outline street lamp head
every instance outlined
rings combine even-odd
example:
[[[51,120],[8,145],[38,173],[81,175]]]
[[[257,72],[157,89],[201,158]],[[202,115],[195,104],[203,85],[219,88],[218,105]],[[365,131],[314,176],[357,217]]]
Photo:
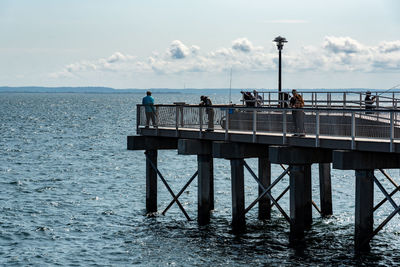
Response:
[[[284,43],[288,42],[287,41],[284,37],[279,36],[277,37],[272,41],[276,42],[278,49],[278,50],[282,50]]]

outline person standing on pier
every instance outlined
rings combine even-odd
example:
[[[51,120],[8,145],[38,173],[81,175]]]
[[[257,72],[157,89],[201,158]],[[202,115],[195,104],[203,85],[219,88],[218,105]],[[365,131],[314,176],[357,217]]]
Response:
[[[146,120],[146,128],[148,128],[150,124],[150,119],[152,122],[153,127],[157,127],[156,120],[156,111],[154,105],[154,98],[150,95],[152,94],[149,90],[148,92],[147,90],[145,98],[144,96],[142,100],[142,106],[143,104],[145,108]]]
[[[242,95],[243,93],[243,98],[245,106],[246,107],[255,107],[256,103],[256,98],[251,94],[253,93],[249,92],[241,91]]]
[[[304,107],[304,101],[301,95],[297,93],[297,92],[294,88],[292,91],[292,95],[293,95],[290,100],[290,107],[293,108],[292,113],[292,118],[294,125],[294,132],[293,136],[305,137],[304,122],[304,117],[305,115],[303,110],[297,110]]]
[[[263,106],[263,97],[256,91],[258,90],[253,90],[253,92],[254,98],[256,102],[255,105],[256,107],[260,107]]]
[[[371,93],[372,92],[368,91],[367,90],[366,95],[364,100],[365,104],[365,109],[370,110],[374,109],[375,108],[374,104],[376,96],[375,98],[375,96],[371,97]],[[366,112],[366,114],[370,114],[374,112]]]
[[[206,107],[206,113],[208,117],[208,128],[205,130],[208,131],[213,131],[214,129],[214,111],[212,107],[212,103],[210,99],[206,96],[201,96],[200,99],[201,100],[200,105]]]

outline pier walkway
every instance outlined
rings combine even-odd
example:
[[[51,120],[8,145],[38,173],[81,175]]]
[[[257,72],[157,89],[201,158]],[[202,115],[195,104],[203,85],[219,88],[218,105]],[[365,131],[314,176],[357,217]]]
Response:
[[[173,105],[156,105],[157,125],[148,127],[143,105],[137,105],[137,136],[128,136],[128,150],[146,150],[146,208],[148,212],[157,212],[157,176],[161,179],[173,198],[169,206],[164,210],[163,215],[175,203],[179,206],[186,218],[190,218],[179,201],[179,197],[194,179],[198,177],[198,221],[201,226],[210,221],[210,210],[214,209],[213,174],[213,158],[224,158],[230,160],[232,191],[232,227],[235,232],[242,232],[245,228],[245,214],[258,203],[258,219],[269,219],[271,209],[274,205],[290,224],[290,241],[294,243],[301,242],[304,236],[304,230],[310,227],[312,222],[312,207],[314,206],[322,216],[332,216],[331,169],[354,170],[356,182],[355,211],[355,251],[368,250],[370,241],[396,214],[400,214],[400,206],[394,202],[392,196],[400,190],[400,186],[386,173],[385,169],[400,169],[400,109],[396,108],[399,99],[395,98],[395,92],[386,97],[375,92],[377,97],[375,109],[366,110],[362,94],[356,95],[345,92],[332,97],[332,93],[308,92],[310,97],[304,96],[306,107],[295,110],[303,113],[305,136],[294,136],[295,119],[290,108],[280,108],[285,104],[272,101],[273,97],[264,95],[263,105],[259,107],[245,107],[241,105],[215,105],[210,108],[180,103]],[[157,153],[158,149],[177,149],[180,155],[198,155],[198,169],[179,193],[175,194],[157,168]],[[243,172],[245,168],[250,172],[259,187],[259,196],[247,209],[244,204],[244,176]],[[319,164],[320,198],[321,207],[317,206],[311,197],[311,164]],[[387,200],[393,207],[393,212],[374,229],[373,213]],[[271,189],[286,175],[290,176],[290,185],[277,197],[271,195]],[[388,191],[374,175],[374,170],[382,172],[394,189]],[[279,199],[288,191],[290,195],[290,210],[289,215],[279,204]],[[271,164],[281,164],[283,171],[275,180],[271,179]],[[385,198],[374,206],[374,183],[381,190]],[[247,164],[245,158],[258,158],[258,171],[257,175]]]

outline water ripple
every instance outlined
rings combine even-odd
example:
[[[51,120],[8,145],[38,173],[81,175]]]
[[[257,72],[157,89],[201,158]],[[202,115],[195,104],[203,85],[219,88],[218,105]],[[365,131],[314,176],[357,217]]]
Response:
[[[289,226],[281,214],[274,208],[271,221],[257,221],[257,210],[252,210],[247,215],[247,230],[242,236],[235,236],[231,231],[231,200],[229,163],[222,159],[215,159],[215,206],[210,225],[199,227],[196,221],[187,222],[180,210],[174,204],[164,217],[161,213],[145,216],[145,186],[144,171],[145,165],[143,151],[126,151],[126,136],[135,133],[135,105],[141,101],[141,95],[131,94],[0,94],[0,109],[4,115],[0,117],[1,136],[0,153],[1,178],[0,205],[0,266],[114,266],[118,265],[159,266],[253,266],[279,265],[288,266],[356,266],[360,265],[389,266],[400,264],[399,247],[400,235],[399,222],[397,217],[373,239],[371,253],[356,257],[353,252],[354,216],[354,173],[335,170],[332,174],[334,216],[324,219],[315,212],[312,228],[306,233],[306,246],[294,248],[288,245]],[[178,156],[176,151],[159,151],[159,167],[175,192],[181,188],[197,168],[196,158],[191,156]],[[197,215],[197,181],[194,181],[180,199],[190,216],[195,219]],[[156,101],[167,103],[179,101],[198,103],[198,95],[167,95],[156,95]],[[246,173],[246,205],[257,197],[257,186],[250,176]],[[160,181],[158,191],[158,199],[160,212],[172,198]],[[391,205],[384,205],[376,214],[376,222],[383,220],[392,210]],[[313,167],[313,198],[318,203],[318,169]],[[288,185],[286,177],[272,192],[276,196]],[[279,203],[288,212],[289,200],[286,194]],[[273,177],[278,176],[282,171],[279,166],[272,166]],[[216,95],[212,97],[218,103],[224,102],[223,96]],[[253,168],[257,166],[256,160],[249,160],[248,164]],[[390,174],[398,178],[398,170]]]

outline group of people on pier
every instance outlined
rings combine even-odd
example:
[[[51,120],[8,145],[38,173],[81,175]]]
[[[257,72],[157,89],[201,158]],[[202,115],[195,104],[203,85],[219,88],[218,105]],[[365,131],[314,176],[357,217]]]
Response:
[[[289,93],[283,93],[283,100],[279,103],[279,107],[288,107],[292,108],[292,119],[294,127],[293,132],[294,130],[293,136],[301,137],[305,137],[304,120],[305,114],[302,109],[304,106],[304,98],[293,88],[291,98],[289,99]],[[145,108],[146,120],[146,128],[148,128],[151,122],[154,127],[157,127],[156,118],[156,111],[154,105],[154,99],[151,95],[151,91],[147,91],[145,96],[142,100],[142,104]],[[205,112],[207,115],[207,120],[208,122],[206,131],[214,131],[214,112],[211,99],[207,96],[201,95],[199,106],[205,107]],[[246,107],[261,107],[263,104],[263,97],[255,90],[251,92],[242,91],[244,103]],[[369,110],[374,109],[375,108],[374,103],[376,99],[376,96],[371,96],[371,92],[367,90],[365,100],[365,109]],[[372,113],[371,110],[367,114]]]
[[[261,94],[260,94],[255,90],[252,91],[254,92],[246,91],[241,91],[242,95],[243,93],[243,98],[245,106],[248,107],[261,107],[263,104],[263,98]]]

